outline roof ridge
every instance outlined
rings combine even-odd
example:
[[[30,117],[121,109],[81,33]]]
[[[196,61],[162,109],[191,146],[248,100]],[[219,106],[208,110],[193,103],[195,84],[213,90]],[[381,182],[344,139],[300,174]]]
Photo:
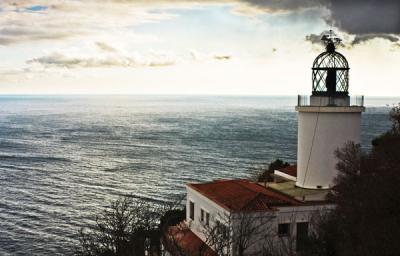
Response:
[[[258,185],[257,183],[248,181],[249,180],[240,179],[236,179],[238,180],[232,180],[233,182],[246,189],[247,190],[258,193],[261,193],[257,191],[254,191],[254,190],[250,188],[245,186],[239,182],[237,181],[243,181],[253,184]]]
[[[242,181],[253,184],[254,185],[259,185],[261,189],[266,189],[266,188],[262,186],[255,182],[252,182],[248,180],[242,179],[238,179],[236,180],[232,180],[234,183],[245,189],[254,193],[256,193],[252,198],[252,199],[247,202],[243,207],[241,207],[242,209],[246,208],[246,206],[250,205],[250,203],[254,201],[257,197],[262,196],[264,196],[268,198],[268,196],[266,193],[258,191],[256,191],[246,186],[237,181]],[[269,209],[269,206],[268,207]]]
[[[231,179],[233,180],[228,180],[228,181],[233,183],[239,186],[244,189],[253,193],[257,193],[247,202],[251,202],[256,199],[259,195],[260,194],[266,196],[265,194],[254,190],[248,187],[247,187],[240,183],[240,181],[242,181],[250,183],[250,181],[243,179]],[[247,203],[240,207],[241,210],[245,208],[246,208],[247,205],[249,205],[249,203]],[[251,183],[254,184],[256,183]]]
[[[247,202],[249,203],[247,203],[241,208],[244,209],[249,206],[258,198],[264,196],[262,197],[267,197],[268,199],[267,195],[263,194],[265,193],[258,192],[252,199]],[[269,205],[269,204],[266,203],[268,209],[272,209],[271,208]]]

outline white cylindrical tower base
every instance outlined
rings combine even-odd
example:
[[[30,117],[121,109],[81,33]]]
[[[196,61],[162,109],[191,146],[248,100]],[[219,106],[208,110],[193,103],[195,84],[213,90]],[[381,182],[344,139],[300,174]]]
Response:
[[[364,110],[364,107],[348,106],[336,107],[326,106],[322,107],[312,106],[300,106],[295,108],[299,112],[298,119],[298,135],[297,178],[296,185],[299,187],[314,189],[326,189],[331,187],[337,174],[336,166],[337,160],[334,153],[337,149],[343,147],[347,142],[352,141],[356,143],[360,143],[361,126],[361,114]]]

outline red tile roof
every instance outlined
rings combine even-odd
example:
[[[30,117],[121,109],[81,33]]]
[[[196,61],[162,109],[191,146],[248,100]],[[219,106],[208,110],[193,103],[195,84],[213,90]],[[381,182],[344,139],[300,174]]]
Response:
[[[170,227],[165,235],[164,244],[168,252],[169,252],[173,255],[177,255],[182,256],[182,255],[189,256],[217,256],[217,254],[205,243],[188,228],[185,223],[181,223],[176,226]]]
[[[288,175],[295,177],[297,177],[297,165],[292,165],[288,166],[277,170]]]
[[[189,187],[192,188],[224,208],[231,211],[262,211],[275,210],[277,206],[283,206],[300,205],[301,202],[280,192],[253,182],[245,180],[221,180],[213,182],[198,184],[188,184]]]

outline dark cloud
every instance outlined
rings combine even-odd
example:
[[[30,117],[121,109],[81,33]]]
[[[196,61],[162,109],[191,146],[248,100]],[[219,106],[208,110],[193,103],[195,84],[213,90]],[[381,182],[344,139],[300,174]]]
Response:
[[[325,0],[243,0],[240,2],[244,2],[256,7],[269,11],[291,11],[304,9],[309,8],[322,6],[322,2]]]
[[[313,44],[324,45],[323,41],[321,39],[323,35],[327,33],[327,31],[325,31],[318,35],[316,34],[310,34],[306,36],[306,41],[308,41],[312,43]]]
[[[397,42],[399,38],[394,35],[400,35],[400,0],[299,0],[285,0],[281,1],[269,0],[241,0],[261,9],[273,11],[294,11],[309,8],[326,7],[330,15],[325,17],[327,24],[331,25],[338,28],[342,31],[352,35],[357,35],[351,44],[353,45],[367,41],[376,38],[381,38],[386,39],[392,42]],[[313,43],[320,44],[320,36],[313,34],[307,36],[307,40]]]
[[[329,0],[327,5],[331,13],[330,19],[334,24],[342,30],[351,34],[359,35],[372,34],[400,34],[400,1],[398,0]]]
[[[341,43],[341,46],[345,46],[350,47],[367,42],[367,41],[379,38],[390,41],[390,42],[399,44],[398,43],[400,42],[400,37],[392,34],[386,34],[380,33],[382,34],[372,34],[356,35],[352,40],[347,42]],[[325,45],[323,41],[321,39],[323,35],[329,34],[329,31],[325,31],[318,35],[316,34],[310,34],[306,36],[306,41],[308,41],[314,44],[320,45],[324,46]]]
[[[334,37],[338,37],[339,36],[335,34],[334,31],[330,31],[326,30],[321,33],[317,35],[318,34],[311,34],[307,35],[305,39],[313,44],[324,46],[325,46],[325,44],[323,40],[321,40],[324,35],[328,35],[332,33],[332,34]],[[343,43],[343,41],[339,42],[336,43],[340,45],[338,46],[345,46],[347,45]]]
[[[366,34],[364,35],[357,35],[351,43],[353,45],[359,44],[376,38],[381,38],[389,41],[395,43],[400,41],[400,38],[397,36],[389,34]]]
[[[279,1],[275,0],[241,0],[261,9],[264,9],[274,11],[294,11],[307,8],[321,7],[325,7],[329,10],[330,15],[327,19],[328,23],[333,25],[348,33],[357,35],[370,34],[400,34],[400,0],[283,0]]]

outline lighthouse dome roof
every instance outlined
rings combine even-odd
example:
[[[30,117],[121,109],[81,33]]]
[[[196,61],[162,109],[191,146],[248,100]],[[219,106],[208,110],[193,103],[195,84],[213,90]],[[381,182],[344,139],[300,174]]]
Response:
[[[344,69],[349,69],[349,65],[347,59],[340,53],[336,51],[325,51],[317,56],[313,63],[313,69],[316,68],[325,68]]]

